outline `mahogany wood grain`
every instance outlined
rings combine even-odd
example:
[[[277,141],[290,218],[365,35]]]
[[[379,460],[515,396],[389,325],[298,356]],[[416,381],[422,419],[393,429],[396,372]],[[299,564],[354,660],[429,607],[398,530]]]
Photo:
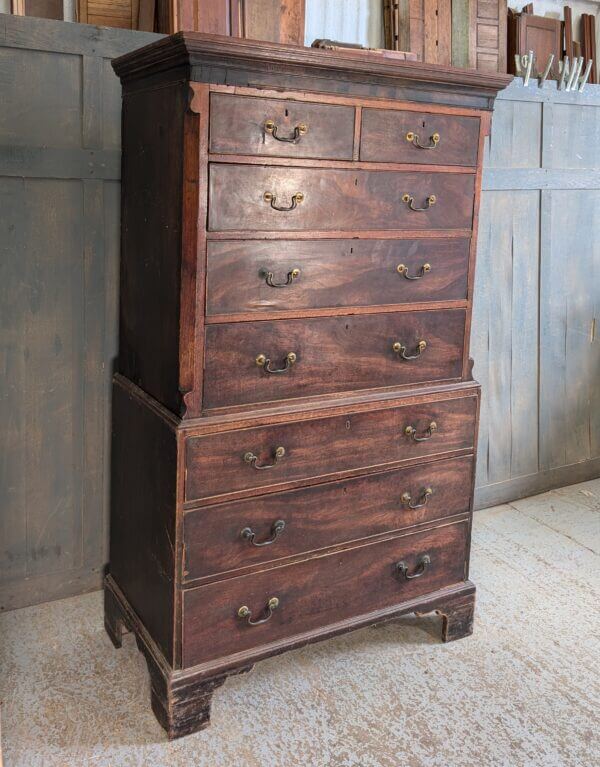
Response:
[[[464,581],[468,523],[456,523],[431,530],[374,543],[320,557],[187,590],[183,593],[183,666],[187,667],[282,639],[354,616],[391,606],[438,589]],[[267,601],[274,596],[280,600],[269,621],[253,627],[236,615],[241,605],[249,607],[254,618],[262,617]],[[411,575],[424,555],[429,555],[432,561],[421,577],[406,581],[395,569],[399,560],[406,563]]]
[[[462,309],[443,310],[332,317],[210,325],[206,327],[205,356],[204,405],[207,409],[387,386],[405,386],[430,381],[460,379],[462,373],[465,313]],[[270,367],[276,369],[284,368],[287,354],[294,352],[297,361],[281,374],[269,374],[256,361],[261,354],[271,360]],[[416,359],[404,359],[391,348],[396,341],[404,345],[406,356],[415,355],[420,341],[425,341],[427,346]]]
[[[210,151],[214,153],[305,158],[352,159],[354,130],[354,111],[352,107],[287,100],[237,96],[213,93],[211,97],[210,114]],[[306,132],[299,135],[294,143],[281,140],[294,136],[295,127],[306,125]],[[276,136],[265,129],[265,123],[271,119],[276,126]]]
[[[478,110],[473,108],[444,105],[433,103],[379,97],[375,102],[372,96],[361,97],[354,95],[346,95],[342,93],[332,93],[304,92],[292,89],[276,89],[248,87],[238,85],[216,84],[210,84],[211,92],[236,95],[257,96],[273,99],[291,99],[298,101],[320,102],[331,104],[347,105],[359,108],[366,107],[374,107],[395,110],[460,115],[475,117],[489,114],[489,110]],[[202,87],[202,83],[190,83],[191,90]]]
[[[223,315],[239,313],[261,314],[299,309],[373,306],[466,299],[469,250],[469,239],[365,240],[345,240],[239,242],[235,241],[209,242],[207,252],[207,315]],[[301,273],[284,288],[270,287],[266,275],[273,273],[271,282],[285,283],[293,269],[299,269]],[[410,277],[419,276],[425,263],[431,267],[421,279],[409,280],[396,269],[401,263],[406,266]]]
[[[362,118],[360,160],[373,162],[418,163],[430,165],[447,165],[476,166],[477,156],[479,132],[479,119],[475,117],[467,117],[421,112],[375,109],[362,109]],[[421,149],[406,138],[409,133],[416,134],[420,143],[425,146],[433,146],[433,149]],[[436,132],[440,137],[437,145],[433,145],[431,138]]]
[[[213,231],[244,230],[294,230],[427,229],[468,229],[472,225],[474,181],[472,174],[418,173],[405,173],[398,171],[363,171],[303,168],[211,164],[209,174],[209,229]],[[302,193],[305,199],[293,210],[283,212],[273,209],[263,196],[266,191],[275,194],[277,206],[290,207],[295,194]],[[426,207],[426,199],[434,194],[437,202],[424,212],[414,212],[402,198],[406,193],[414,198],[414,207]]]
[[[240,496],[240,491],[274,491],[283,489],[293,483],[330,478],[345,472],[373,470],[405,460],[469,449],[473,447],[477,397],[471,396],[456,400],[451,399],[308,420],[297,420],[287,423],[235,430],[201,436],[188,435],[185,441],[185,502],[192,503],[217,497]],[[269,463],[277,446],[284,446],[286,454],[272,470],[257,470],[243,460],[244,453],[250,451],[257,455],[261,463]],[[416,442],[404,432],[407,426],[414,426],[418,436],[423,436],[433,420],[438,428],[427,441]]]
[[[184,517],[184,582],[209,576],[220,577],[224,574],[345,543],[383,534],[470,511],[473,457],[467,456],[317,485],[286,492],[269,494],[246,500],[210,506],[187,512]],[[256,542],[262,543],[272,536],[273,524],[280,520],[286,525],[272,544],[257,546],[242,536],[241,531],[248,526],[256,535]],[[412,509],[400,499],[404,492],[410,493],[412,506],[423,503],[422,495],[428,487],[434,492],[422,508]]]

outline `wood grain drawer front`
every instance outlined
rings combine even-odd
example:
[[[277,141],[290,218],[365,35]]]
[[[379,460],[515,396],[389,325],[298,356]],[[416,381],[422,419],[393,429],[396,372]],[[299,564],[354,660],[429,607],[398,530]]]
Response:
[[[300,310],[320,308],[371,306],[466,299],[470,240],[466,238],[436,238],[408,240],[327,240],[225,241],[208,243],[207,289],[207,315]]]
[[[454,165],[475,167],[477,162],[480,123],[479,118],[419,112],[375,109],[363,109],[362,114],[360,157],[361,161],[404,163],[415,163],[433,165]]]
[[[353,153],[354,127],[354,107],[342,106],[297,101],[216,94],[212,94],[210,113],[210,149],[211,153],[249,155],[254,156],[351,160]]]
[[[336,545],[386,533],[470,510],[473,458],[466,456],[283,492],[264,495],[256,498],[208,507],[186,513],[184,518],[185,580],[192,580],[315,551]]]
[[[414,598],[464,581],[468,536],[468,523],[456,523],[429,531],[386,540],[308,560],[191,589],[183,592],[183,660],[186,667],[313,631],[337,622],[393,607]],[[267,603],[274,598],[279,601],[267,622],[249,626],[248,619],[261,620],[268,616]],[[423,571],[420,577],[407,579],[401,570],[404,565],[409,576]],[[244,605],[252,613],[240,618],[238,612]]]
[[[324,169],[211,164],[208,225],[211,231],[330,231],[471,229],[473,215],[474,173],[436,173]]]
[[[475,396],[316,419],[283,424],[271,425],[187,438],[185,450],[186,477],[185,498],[189,502],[248,491],[282,489],[285,485],[333,475],[337,473],[370,469],[409,459],[473,448],[477,400]],[[256,465],[271,464],[277,447],[283,447],[286,453],[269,470],[259,470]],[[256,464],[245,461],[247,452],[257,456]]]
[[[465,310],[455,310],[385,313],[381,314],[220,324],[210,325],[206,327],[204,402],[206,408],[224,407],[349,391],[457,379],[461,378],[465,322]],[[393,351],[399,343],[401,351]]]

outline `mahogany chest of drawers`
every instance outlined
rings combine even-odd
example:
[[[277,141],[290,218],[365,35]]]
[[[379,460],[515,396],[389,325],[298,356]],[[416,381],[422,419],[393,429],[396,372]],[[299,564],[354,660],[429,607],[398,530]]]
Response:
[[[105,585],[105,626],[117,647],[124,629],[133,631],[150,667],[153,710],[172,738],[208,724],[211,693],[231,674],[250,669],[256,661],[294,647],[405,613],[437,611],[443,615],[443,639],[455,639],[471,633],[475,592],[468,570],[479,387],[472,379],[468,348],[483,145],[495,94],[510,78],[349,54],[182,33],[116,60],[114,67],[123,82],[122,257],[119,361],[114,383],[110,566]]]

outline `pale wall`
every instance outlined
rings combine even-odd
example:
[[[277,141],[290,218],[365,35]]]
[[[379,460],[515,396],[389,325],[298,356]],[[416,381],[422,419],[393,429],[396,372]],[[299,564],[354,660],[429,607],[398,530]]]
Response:
[[[382,0],[306,0],[306,27],[305,44],[310,45],[315,38],[330,38],[348,42],[355,42],[374,47],[380,47],[382,43]],[[582,13],[598,14],[600,10],[600,2],[593,0],[578,0],[568,3],[573,10],[574,38],[579,40],[579,18]],[[563,8],[568,0],[534,0],[534,9],[537,14],[562,18]],[[518,10],[526,3],[509,0],[509,6]],[[597,31],[600,49],[600,27]]]

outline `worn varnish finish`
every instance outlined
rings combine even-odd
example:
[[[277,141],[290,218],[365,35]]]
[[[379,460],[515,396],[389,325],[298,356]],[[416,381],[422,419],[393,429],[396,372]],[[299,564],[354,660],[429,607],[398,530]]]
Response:
[[[233,503],[213,505],[197,510],[189,510],[184,517],[184,538],[185,544],[184,579],[188,581],[231,572],[353,541],[371,537],[469,511],[471,499],[472,456],[430,462],[410,467],[321,484],[285,492],[268,494]],[[255,542],[263,544],[274,536],[274,525],[281,520],[285,525],[272,544],[256,546],[240,533],[248,527],[255,533]],[[408,500],[402,496],[407,493],[412,497]]]
[[[119,372],[115,378],[113,540],[106,589],[106,626],[116,645],[124,628],[133,630],[150,668],[153,710],[172,738],[208,724],[211,694],[229,674],[245,671],[263,657],[410,611],[441,611],[445,641],[468,635],[472,626],[475,587],[467,580],[479,389],[470,377],[469,334],[483,138],[489,127],[489,107],[506,78],[387,61],[372,53],[362,57],[184,33],[115,63],[124,85],[122,326]],[[403,132],[406,121],[440,128],[440,140],[432,151],[386,138],[386,120]]]
[[[318,318],[254,323],[237,323],[210,325],[206,328],[204,399],[205,409],[303,397],[369,388],[407,385],[431,381],[459,379],[462,371],[465,311],[451,310],[393,313],[347,317]],[[261,353],[271,361],[269,368],[283,372],[269,373],[255,361]],[[402,343],[407,360],[393,350],[394,343]],[[297,360],[285,370],[286,356],[292,352]],[[418,345],[426,342],[426,346],[421,352]]]
[[[466,301],[469,251],[469,240],[464,238],[403,240],[373,239],[322,240],[236,241],[209,242],[207,248],[207,319],[234,320],[239,315],[282,314],[314,309],[341,309],[353,314],[357,307],[372,308],[403,304],[408,308],[416,303]]]
[[[189,502],[263,487],[278,489],[284,484],[336,474],[356,473],[388,464],[461,450],[472,450],[477,404],[475,397],[471,396],[455,401],[423,402],[406,406],[368,411],[287,423],[199,436],[189,435],[185,442],[186,469],[185,500]],[[249,451],[257,455],[260,463],[270,463],[278,446],[285,447],[285,455],[272,470],[257,470],[244,462],[243,457]],[[426,439],[416,441],[405,431],[410,427],[416,429],[415,436]],[[432,421],[437,425],[434,431],[429,431]]]
[[[210,100],[210,151],[214,153],[303,158],[318,158],[340,160],[352,160],[354,134],[355,109],[350,106],[301,102],[290,100],[235,96],[213,93]],[[275,126],[269,131],[264,129],[269,120]],[[297,137],[294,143],[285,140]]]
[[[475,166],[477,162],[478,139],[480,126],[478,118],[422,112],[374,109],[362,109],[360,160],[374,162],[417,163],[443,165]]]
[[[426,532],[402,536],[378,543],[368,544],[294,564],[186,590],[183,597],[183,664],[188,667],[293,637],[298,634],[317,629],[324,625],[385,608],[464,581],[468,530],[468,522],[437,527]],[[254,627],[236,616],[238,608],[245,605],[252,611],[253,618],[263,618],[264,607],[272,596],[280,600],[269,621]],[[407,581],[397,569],[397,562],[405,562],[410,576],[418,572],[423,556],[429,556],[431,561],[421,576]]]
[[[406,229],[410,230],[449,229],[468,229],[472,226],[474,178],[471,174],[411,173],[391,171],[342,170],[263,166],[210,165],[209,210],[208,227],[210,231],[249,230],[282,231],[311,230],[365,230]],[[285,210],[278,210],[263,198],[266,191],[276,196],[273,204]],[[405,194],[415,199],[411,208],[403,199]],[[290,210],[298,193],[305,198]],[[435,204],[428,203],[429,196],[436,196]]]

